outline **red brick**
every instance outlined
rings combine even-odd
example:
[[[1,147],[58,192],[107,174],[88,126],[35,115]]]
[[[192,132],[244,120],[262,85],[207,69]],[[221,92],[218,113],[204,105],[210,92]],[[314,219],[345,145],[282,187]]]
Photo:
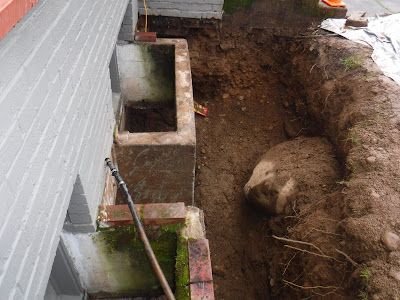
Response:
[[[178,203],[169,203],[147,204],[136,204],[135,206],[145,225],[162,225],[183,223],[185,220],[185,206],[183,202]],[[125,204],[121,205],[107,205],[104,209],[105,213],[99,215],[104,216],[100,221],[116,226],[121,225],[132,224],[133,220],[128,205]]]
[[[199,282],[197,283],[192,283],[190,286],[190,299],[193,300],[203,300],[208,299],[206,300],[211,300],[215,299],[214,296],[213,282]]]
[[[209,244],[207,239],[200,239],[198,240],[192,240],[188,242],[189,258],[190,282],[193,283],[211,281],[213,280],[212,275],[211,261],[210,257]]]
[[[143,207],[143,222],[147,225],[161,225],[182,223],[185,222],[186,211],[185,210],[185,205],[182,201],[178,203],[168,203],[146,204]]]
[[[37,0],[0,0],[0,39],[6,35],[6,34],[37,2]]]
[[[157,38],[157,36],[156,32],[136,32],[135,37],[135,41],[142,42],[156,42]]]

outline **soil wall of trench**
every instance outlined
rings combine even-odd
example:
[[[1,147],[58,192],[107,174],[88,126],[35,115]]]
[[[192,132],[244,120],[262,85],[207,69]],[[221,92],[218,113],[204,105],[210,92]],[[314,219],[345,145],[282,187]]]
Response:
[[[260,2],[249,9],[240,11],[220,22],[150,17],[150,29],[158,32],[159,36],[185,37],[188,41],[191,57],[195,100],[209,106],[212,115],[207,119],[197,119],[198,155],[196,190],[196,203],[204,209],[211,246],[217,299],[297,299],[310,297],[333,299],[400,299],[400,250],[398,238],[400,234],[400,163],[400,88],[393,82],[384,76],[370,58],[371,50],[337,37],[324,37],[320,31],[315,38],[314,16],[306,19],[291,15],[284,18],[265,19],[260,12]],[[304,135],[326,137],[332,144],[337,162],[341,166],[338,181],[332,186],[326,187],[320,198],[306,205],[300,205],[291,216],[266,217],[248,207],[243,196],[242,189],[260,155],[276,144]],[[278,27],[279,20],[290,20],[283,25]]]

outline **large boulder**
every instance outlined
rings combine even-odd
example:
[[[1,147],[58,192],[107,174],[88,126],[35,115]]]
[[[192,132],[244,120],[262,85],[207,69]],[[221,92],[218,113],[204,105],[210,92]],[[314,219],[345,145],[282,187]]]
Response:
[[[339,170],[331,144],[325,138],[315,137],[300,137],[293,140],[281,143],[273,147],[264,154],[254,169],[251,177],[244,188],[245,195],[249,202],[261,208],[269,215],[279,215],[292,213],[295,209],[296,202],[300,201],[311,203],[317,200],[325,194],[330,192],[338,179]]]

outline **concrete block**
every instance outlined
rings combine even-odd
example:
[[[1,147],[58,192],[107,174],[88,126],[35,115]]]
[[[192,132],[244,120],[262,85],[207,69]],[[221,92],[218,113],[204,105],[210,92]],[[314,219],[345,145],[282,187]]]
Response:
[[[117,144],[116,149],[118,163],[121,174],[128,185],[134,199],[139,203],[182,202],[188,205],[193,204],[195,155],[195,130],[193,106],[193,97],[189,53],[186,41],[178,39],[158,39],[156,44],[152,43],[153,46],[162,45],[175,45],[175,82],[176,124],[177,130],[168,132],[139,132],[133,133],[126,131],[120,131],[116,137]],[[139,51],[130,45],[118,47],[118,61],[126,66],[128,64],[136,65],[132,60],[119,58],[125,55],[132,55],[128,50]],[[135,93],[139,91],[126,87],[122,84],[121,92],[124,99],[128,99],[133,96],[129,92]],[[124,76],[130,72],[120,72],[121,83],[125,80]],[[151,98],[142,98],[151,103]],[[131,77],[132,81],[141,79]]]

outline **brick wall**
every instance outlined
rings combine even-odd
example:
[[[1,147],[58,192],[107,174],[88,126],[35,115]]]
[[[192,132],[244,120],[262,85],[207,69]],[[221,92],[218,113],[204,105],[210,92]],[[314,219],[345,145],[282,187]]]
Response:
[[[0,299],[37,299],[43,297],[74,185],[79,178],[88,210],[93,221],[102,192],[105,170],[103,160],[110,150],[114,122],[108,65],[128,1],[88,0],[43,0],[0,41],[0,181]]]
[[[151,15],[157,15],[171,17],[175,17],[208,19],[209,18],[222,19],[223,6],[224,0],[195,0],[191,1],[183,0],[147,0],[148,14]],[[145,13],[143,4],[143,0],[139,0],[139,12],[142,16]]]

